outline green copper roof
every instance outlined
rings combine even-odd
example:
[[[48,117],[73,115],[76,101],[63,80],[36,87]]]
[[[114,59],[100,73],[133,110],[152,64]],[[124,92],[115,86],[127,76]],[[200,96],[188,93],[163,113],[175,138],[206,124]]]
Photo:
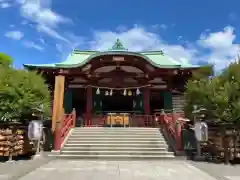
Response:
[[[196,66],[186,63],[180,63],[165,55],[164,55],[163,51],[156,51],[136,52],[132,52],[127,50],[122,44],[118,38],[112,47],[112,48],[107,51],[86,51],[74,50],[68,57],[65,61],[59,63],[51,64],[24,64],[25,67],[31,68],[65,68],[78,67],[83,65],[90,61],[93,58],[104,55],[130,55],[143,58],[144,59],[154,66],[160,68],[192,68],[196,67]]]

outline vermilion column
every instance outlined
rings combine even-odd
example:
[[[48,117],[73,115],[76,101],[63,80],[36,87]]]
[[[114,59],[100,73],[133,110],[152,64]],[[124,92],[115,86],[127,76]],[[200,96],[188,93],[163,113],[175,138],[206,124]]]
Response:
[[[59,117],[65,112],[62,112],[63,110],[64,95],[65,77],[61,75],[57,75],[59,76],[55,76],[54,96],[53,104],[52,121],[52,129],[53,133],[55,130],[56,122],[62,121],[61,120],[62,117]]]
[[[150,113],[150,91],[149,87],[146,87],[144,90],[144,94],[143,92],[144,98],[144,104],[143,102],[144,106],[144,109],[145,115],[149,115]]]
[[[87,91],[86,95],[87,94],[86,109],[85,124],[86,125],[90,126],[91,125],[92,109],[92,87],[87,87]]]

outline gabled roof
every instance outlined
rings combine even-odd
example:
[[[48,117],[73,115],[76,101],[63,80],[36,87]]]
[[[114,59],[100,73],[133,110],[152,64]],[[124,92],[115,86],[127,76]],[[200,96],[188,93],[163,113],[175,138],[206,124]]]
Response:
[[[92,59],[99,56],[106,55],[130,55],[138,57],[140,57],[146,60],[155,67],[162,68],[194,68],[198,67],[187,63],[180,63],[177,61],[165,55],[164,55],[163,51],[156,51],[136,52],[132,52],[127,50],[122,44],[118,38],[117,40],[112,47],[112,48],[106,51],[85,51],[75,50],[70,54],[66,60],[59,63],[51,64],[24,64],[25,67],[30,68],[63,68],[80,67],[87,63],[88,62]]]

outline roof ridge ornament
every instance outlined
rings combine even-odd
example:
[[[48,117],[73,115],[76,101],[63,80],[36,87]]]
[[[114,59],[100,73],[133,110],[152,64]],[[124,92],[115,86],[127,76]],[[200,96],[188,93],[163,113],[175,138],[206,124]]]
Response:
[[[121,42],[119,38],[117,38],[117,39],[113,45],[111,49],[108,50],[115,51],[127,51],[129,50],[125,48]]]

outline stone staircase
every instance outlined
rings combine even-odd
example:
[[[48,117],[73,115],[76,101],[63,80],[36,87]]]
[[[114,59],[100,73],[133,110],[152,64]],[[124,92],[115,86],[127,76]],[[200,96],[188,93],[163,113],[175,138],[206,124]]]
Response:
[[[60,152],[60,157],[70,158],[89,159],[153,159],[174,158],[174,152],[170,151],[166,142],[163,136],[157,128],[75,128],[69,136]]]

